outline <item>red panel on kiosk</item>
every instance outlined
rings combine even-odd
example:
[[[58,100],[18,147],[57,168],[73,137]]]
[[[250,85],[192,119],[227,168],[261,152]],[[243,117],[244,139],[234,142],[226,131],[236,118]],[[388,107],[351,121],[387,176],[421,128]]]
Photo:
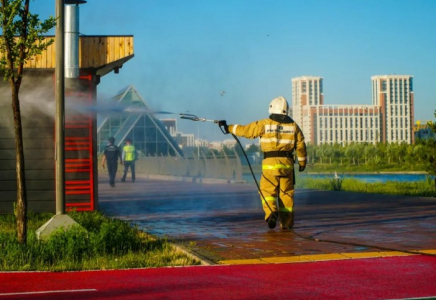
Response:
[[[90,112],[74,112],[66,111],[65,128],[65,182],[66,206],[67,210],[87,211],[91,211],[95,209],[94,189],[93,158],[93,120],[95,114]],[[79,77],[84,82],[89,82],[89,87],[88,91],[74,92],[70,91],[66,92],[66,99],[67,107],[71,104],[76,104],[80,106],[92,105],[93,101],[93,91],[91,81],[88,77]]]

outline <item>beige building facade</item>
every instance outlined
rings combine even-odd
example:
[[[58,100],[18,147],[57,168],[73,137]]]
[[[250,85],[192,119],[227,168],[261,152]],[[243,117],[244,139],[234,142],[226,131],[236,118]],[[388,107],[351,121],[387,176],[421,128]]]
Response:
[[[312,144],[337,143],[344,145],[353,142],[366,143],[389,142],[405,142],[410,144],[414,142],[413,127],[413,77],[408,75],[384,75],[371,77],[372,83],[372,105],[324,105],[323,78],[315,76],[303,76],[292,79],[292,116],[304,133],[306,141]]]

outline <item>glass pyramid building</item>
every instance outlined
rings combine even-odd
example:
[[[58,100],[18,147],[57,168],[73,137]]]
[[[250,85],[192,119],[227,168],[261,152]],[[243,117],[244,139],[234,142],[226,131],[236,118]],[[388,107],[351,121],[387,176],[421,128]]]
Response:
[[[167,130],[160,120],[155,117],[152,111],[147,105],[145,101],[134,87],[131,85],[122,90],[108,102],[104,105],[110,109],[97,114],[97,152],[102,153],[107,143],[107,139],[112,136],[116,139],[116,145],[121,146],[126,138],[130,138],[138,151],[143,155],[148,156],[174,156],[183,157],[184,155],[182,150],[174,139]]]

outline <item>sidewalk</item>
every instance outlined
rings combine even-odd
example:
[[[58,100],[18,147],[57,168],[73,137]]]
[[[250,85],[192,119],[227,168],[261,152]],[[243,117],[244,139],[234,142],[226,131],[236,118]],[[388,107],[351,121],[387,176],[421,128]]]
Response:
[[[428,253],[436,253],[436,199],[364,194],[343,192],[304,190],[297,189],[295,195],[295,207],[296,215],[295,230],[303,236],[311,236],[315,238],[369,245],[357,246],[318,242],[303,239],[291,232],[268,229],[264,221],[259,197],[255,186],[239,184],[206,184],[138,179],[136,183],[118,183],[112,190],[102,177],[100,184],[100,208],[106,213],[132,222],[151,233],[160,236],[167,236],[183,244],[191,250],[216,263],[229,264],[304,261],[361,257],[379,257],[402,254],[370,247],[370,245],[401,250],[429,250]]]

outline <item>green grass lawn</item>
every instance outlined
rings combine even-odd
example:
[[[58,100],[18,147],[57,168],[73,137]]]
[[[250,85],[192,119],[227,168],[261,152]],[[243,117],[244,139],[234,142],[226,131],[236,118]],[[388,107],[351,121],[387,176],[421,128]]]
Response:
[[[73,227],[67,231],[60,229],[53,233],[48,240],[41,241],[37,240],[35,232],[38,228],[51,218],[53,214],[29,214],[28,233],[28,240],[27,245],[21,245],[16,241],[15,220],[14,215],[0,215],[0,271],[28,271],[32,270],[47,271],[58,271],[108,269],[135,268],[173,266],[196,265],[201,263],[176,250],[166,239],[160,239],[143,232],[123,221],[109,218],[98,212],[81,213],[73,212],[68,214],[82,226]]]
[[[436,191],[433,180],[430,179],[425,181],[411,182],[400,182],[392,181],[368,183],[352,178],[348,178],[337,180],[333,178],[316,178],[300,177],[297,182],[297,188],[305,188],[323,190],[329,190],[344,191],[359,192],[377,194],[384,194],[423,197],[436,197]]]
[[[417,173],[426,173],[423,166],[417,165],[412,169],[408,166],[404,165],[388,165],[368,166],[363,164],[359,165],[322,164],[316,163],[318,164],[308,165],[306,168],[305,173],[332,173],[336,172],[339,173],[370,173],[391,172],[395,172],[407,173],[412,172]],[[261,172],[261,165],[253,165],[252,167],[254,172],[257,174]],[[243,166],[243,174],[249,174],[250,171],[248,166]]]
[[[325,190],[347,191],[380,194],[400,195],[409,196],[436,197],[436,191],[434,182],[429,176],[427,180],[416,182],[398,182],[394,181],[367,183],[354,178],[345,178],[341,180],[340,184],[332,178],[310,178],[310,176],[304,176],[306,172],[317,173],[329,173],[333,174],[335,171],[339,174],[350,173],[376,173],[366,168],[356,166],[353,168],[340,168],[328,165],[318,166],[309,166],[304,173],[296,172],[296,188],[303,188]],[[397,169],[381,168],[376,172],[401,172],[408,173],[405,171],[401,171]],[[256,165],[252,167],[256,175],[262,173],[261,165]],[[247,166],[243,166],[243,175],[252,176]]]

